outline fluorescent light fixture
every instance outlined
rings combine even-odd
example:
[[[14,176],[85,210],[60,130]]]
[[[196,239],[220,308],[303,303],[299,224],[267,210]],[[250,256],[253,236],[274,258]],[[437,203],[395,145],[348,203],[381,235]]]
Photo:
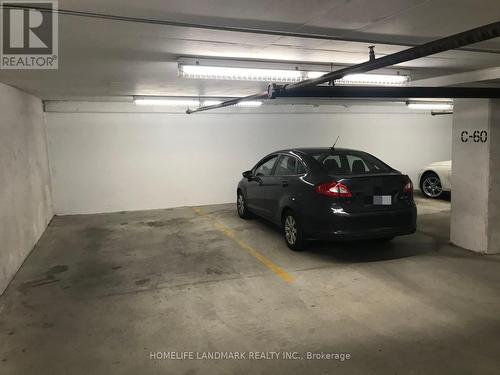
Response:
[[[237,104],[235,105],[238,107],[258,107],[264,104],[260,101],[244,101]],[[202,106],[206,106],[217,105],[221,104],[224,101],[218,100],[204,100],[206,101],[202,101]]]
[[[234,105],[237,107],[258,107],[264,104],[260,101],[244,101]],[[222,103],[222,101],[218,100],[206,100],[202,102],[202,106],[204,106],[217,105]],[[229,106],[228,108],[229,108],[233,106]]]
[[[224,67],[220,66],[187,65],[179,65],[179,76],[186,78],[211,79],[228,80],[259,81],[263,81],[268,82],[272,81],[277,82],[297,82],[302,80],[304,75],[303,72],[296,70],[283,70],[271,69],[249,68]]]
[[[191,106],[195,107],[199,106],[200,102],[195,99],[185,99],[171,98],[173,99],[165,98],[137,98],[133,101],[136,105],[167,106]]]
[[[245,60],[214,59],[181,57],[177,60],[178,68],[178,75],[184,78],[251,81],[292,83],[317,78],[337,69],[342,69],[342,66],[297,63],[269,62]],[[403,85],[409,81],[409,75],[407,71],[382,69],[368,74],[358,74],[348,75],[334,82],[339,85],[361,85],[394,86]]]
[[[205,106],[218,105],[222,103],[222,101],[218,100],[205,100],[202,102],[202,106]]]
[[[374,74],[355,74],[351,75],[347,75],[341,79],[335,82],[342,85],[365,85],[388,86],[396,86],[405,84],[408,80],[408,77],[404,75],[396,75]]]
[[[240,102],[235,106],[242,107],[258,107],[262,105],[263,103],[260,101],[242,101],[244,102]]]
[[[329,73],[329,72],[310,71],[309,71],[306,74],[307,79],[311,79],[318,78],[323,75]]]
[[[438,102],[440,101],[432,102],[427,102],[409,101],[407,104],[408,108],[418,110],[437,110],[448,111],[453,110],[453,104],[449,102]]]
[[[234,105],[237,107],[258,107],[264,104],[260,101],[244,101]],[[215,105],[221,104],[223,102],[220,100],[206,100],[202,102],[202,106],[206,106]],[[229,108],[233,106],[229,106],[228,108]]]
[[[403,85],[408,82],[408,76],[404,75],[375,74],[374,74],[355,74],[351,75],[347,75],[341,79],[335,80],[335,84],[341,86],[351,85],[372,86],[398,86]],[[307,78],[310,79],[317,78],[329,72],[323,72],[311,71],[307,73]]]
[[[208,106],[221,104],[223,101],[217,98],[212,99],[210,98],[202,99],[201,102],[196,98],[184,97],[186,98],[178,97],[135,97],[133,102],[137,105],[142,106],[157,106],[188,107],[193,108],[201,106]],[[258,107],[264,104],[260,101],[245,101],[237,104],[236,107]]]

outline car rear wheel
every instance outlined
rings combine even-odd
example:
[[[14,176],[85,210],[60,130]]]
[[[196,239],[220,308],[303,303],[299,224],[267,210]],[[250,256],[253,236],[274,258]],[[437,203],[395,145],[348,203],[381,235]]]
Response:
[[[289,248],[295,251],[299,251],[304,250],[306,246],[306,242],[304,237],[301,224],[296,215],[291,211],[287,211],[283,216],[283,230],[284,238],[286,243]]]
[[[438,175],[432,172],[429,172],[424,175],[421,180],[421,190],[424,194],[426,196],[430,198],[437,198],[441,196],[443,192],[440,179]]]
[[[237,196],[237,211],[240,218],[247,219],[251,217],[251,215],[247,207],[245,198],[242,192],[238,191]]]

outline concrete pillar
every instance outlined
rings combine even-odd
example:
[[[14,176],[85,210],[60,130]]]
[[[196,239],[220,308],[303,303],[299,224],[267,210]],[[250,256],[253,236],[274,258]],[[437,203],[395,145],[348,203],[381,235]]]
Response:
[[[452,185],[451,242],[461,247],[477,252],[491,254],[500,253],[500,100],[478,99],[457,99],[454,103],[452,153]]]

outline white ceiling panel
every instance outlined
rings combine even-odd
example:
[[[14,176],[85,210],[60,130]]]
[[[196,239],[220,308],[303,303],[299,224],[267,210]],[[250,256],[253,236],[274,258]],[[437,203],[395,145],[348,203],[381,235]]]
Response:
[[[392,17],[376,22],[357,30],[353,30],[344,36],[380,38],[388,37],[392,40],[400,42],[418,43],[446,36],[500,20],[500,2],[496,0],[433,0],[424,2],[420,5],[399,13]],[[488,44],[495,44],[500,48],[500,40]]]
[[[327,29],[342,30],[356,30],[374,24],[381,22],[391,17],[397,16],[404,12],[407,12],[424,3],[428,2],[428,0],[355,0],[353,1],[346,1],[340,6],[336,6],[325,12],[323,16],[308,23],[307,26],[313,26]]]
[[[199,95],[234,96],[253,93],[265,89],[266,84],[252,82],[192,80],[177,77],[177,59],[182,56],[302,62],[328,64],[356,64],[368,59],[368,47],[375,40],[377,57],[407,49],[406,44],[427,41],[500,19],[500,2],[489,0],[474,1],[458,0],[320,0],[302,1],[282,0],[278,1],[206,0],[144,1],[120,0],[59,0],[60,8],[99,13],[226,26],[261,28],[290,32],[318,32],[324,35],[349,38],[349,41],[331,40],[202,29],[193,27],[166,26],[60,15],[59,48],[60,52],[59,69],[55,71],[0,70],[0,81],[20,88],[46,99],[61,99],[78,96],[135,95]],[[423,78],[499,66],[500,54],[474,51],[451,51],[400,65],[412,71],[412,77]],[[500,50],[500,39],[479,44],[473,47]],[[389,44],[376,42],[385,39]]]

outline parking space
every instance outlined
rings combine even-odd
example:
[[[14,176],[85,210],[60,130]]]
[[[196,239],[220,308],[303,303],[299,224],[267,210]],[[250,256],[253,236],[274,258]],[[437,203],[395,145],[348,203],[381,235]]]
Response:
[[[419,210],[419,229],[416,234],[398,238],[389,243],[312,243],[306,252],[292,252],[286,246],[278,229],[259,219],[244,221],[237,216],[233,204],[109,214],[55,217],[35,249],[23,266],[2,299],[0,324],[2,368],[8,373],[27,373],[43,366],[39,374],[51,374],[70,370],[72,374],[105,373],[235,373],[240,372],[292,373],[341,371],[345,373],[385,373],[403,371],[411,361],[415,373],[439,374],[446,370],[460,374],[465,365],[473,373],[475,368],[492,373],[497,370],[496,355],[499,349],[500,321],[497,312],[500,307],[500,296],[496,287],[500,281],[500,258],[493,256],[486,258],[449,245],[446,230],[449,225],[449,202],[417,199]],[[207,352],[216,351],[297,352],[306,357],[308,352],[349,354],[350,359],[336,360],[249,359],[234,361],[163,359],[157,353],[189,351]]]

